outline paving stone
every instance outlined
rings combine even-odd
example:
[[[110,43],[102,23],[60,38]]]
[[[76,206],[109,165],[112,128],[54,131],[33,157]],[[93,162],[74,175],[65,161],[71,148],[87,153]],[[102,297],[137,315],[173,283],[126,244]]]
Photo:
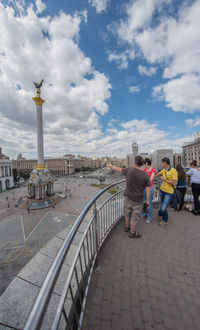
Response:
[[[101,323],[101,330],[111,330],[112,328],[111,329],[112,325],[111,321],[106,321],[102,320]]]
[[[102,307],[101,308],[101,316],[102,320],[106,321],[110,321],[111,319],[111,315],[110,302],[104,300],[103,303]]]
[[[18,275],[18,278],[22,279],[26,281],[34,284],[37,286],[41,286],[43,283],[50,268],[53,261],[53,259],[47,256],[40,253],[37,253],[30,261],[22,270]],[[42,264],[43,265],[42,270],[40,266],[40,265]]]
[[[200,271],[199,257],[200,253],[200,246],[199,235],[200,223],[190,221],[197,221],[195,217],[193,220],[187,212],[183,212],[179,218],[175,213],[169,215],[169,224],[167,228],[161,228],[154,219],[149,227],[142,220],[138,225],[138,229],[144,233],[141,240],[129,240],[123,231],[124,223],[119,223],[109,237],[109,244],[105,243],[100,252],[99,258],[101,266],[101,272],[98,279],[98,283],[106,283],[106,287],[112,287],[112,291],[108,290],[99,303],[103,305],[109,296],[110,301],[110,305],[106,304],[107,318],[110,314],[111,328],[115,325],[117,329],[137,329],[180,330],[191,329],[196,330],[200,322],[199,285],[200,283],[198,275]],[[111,309],[111,313],[108,312],[107,309]],[[89,319],[93,319],[92,314]],[[115,272],[113,277],[112,270]],[[121,247],[119,250],[119,241]],[[86,305],[90,303],[89,299]]]
[[[27,318],[30,310],[39,291],[39,288],[18,278],[15,278],[0,298],[1,323],[5,324],[11,327],[15,327],[21,329],[24,327],[25,321]],[[19,300],[18,296],[19,297],[23,297],[23,299]]]
[[[112,286],[108,285],[105,285],[103,289],[103,300],[106,300],[111,301],[112,297]]]
[[[112,314],[112,322],[111,320],[112,325],[112,329],[115,330],[113,329],[117,330],[121,330],[122,328],[122,319],[121,314]]]

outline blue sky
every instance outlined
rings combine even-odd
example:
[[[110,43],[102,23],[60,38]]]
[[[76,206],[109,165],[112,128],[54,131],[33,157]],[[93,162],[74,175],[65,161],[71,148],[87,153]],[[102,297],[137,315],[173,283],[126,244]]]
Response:
[[[180,152],[184,143],[192,140],[195,132],[198,132],[200,123],[200,32],[200,1],[150,0],[87,0],[49,1],[0,0],[0,145],[3,149],[3,153],[15,159],[19,152],[27,158],[36,157],[37,151],[35,103],[31,100],[35,93],[33,81],[40,81],[43,77],[42,96],[46,101],[43,106],[45,156],[57,157],[68,153],[90,156],[114,156],[122,158],[131,152],[131,142],[138,142],[140,152],[150,152],[162,148],[173,148],[175,152]]]

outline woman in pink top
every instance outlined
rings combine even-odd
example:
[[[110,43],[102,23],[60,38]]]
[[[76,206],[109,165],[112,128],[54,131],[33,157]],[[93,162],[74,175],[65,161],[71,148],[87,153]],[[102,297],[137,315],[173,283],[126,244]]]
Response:
[[[148,214],[146,214],[143,210],[142,216],[146,219],[146,223],[148,223],[149,224],[152,220],[152,202],[154,194],[154,188],[153,184],[156,173],[156,170],[152,167],[151,166],[151,160],[147,158],[144,161],[145,168],[144,170],[149,176],[151,184],[150,189],[150,196],[149,201]],[[144,192],[144,200],[146,200],[146,189]]]

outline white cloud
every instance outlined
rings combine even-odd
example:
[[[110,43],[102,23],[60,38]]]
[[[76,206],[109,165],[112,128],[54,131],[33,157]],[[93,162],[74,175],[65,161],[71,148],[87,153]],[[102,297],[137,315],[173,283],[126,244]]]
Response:
[[[108,121],[107,126],[113,128],[118,122],[118,120],[114,119],[110,119],[112,120]]]
[[[186,125],[190,128],[193,128],[200,125],[200,118],[198,117],[194,119],[189,119],[185,120]]]
[[[138,93],[140,91],[140,87],[138,86],[130,86],[129,89],[130,92],[133,93]]]
[[[111,51],[108,56],[108,59],[110,62],[115,61],[118,68],[124,70],[122,69],[127,69],[129,64],[129,60],[131,59],[132,60],[134,59],[135,55],[134,51],[129,49],[130,50],[127,50],[122,53],[118,53],[118,54],[115,52],[111,53]]]
[[[100,12],[106,11],[106,10],[108,3],[111,0],[88,0],[90,5],[94,7],[95,7],[97,13],[102,13]]]
[[[155,74],[157,70],[155,67],[148,67],[141,65],[139,65],[138,68],[139,73],[142,75],[144,75],[151,76]]]
[[[27,158],[36,157],[36,122],[35,105],[32,99],[36,92],[32,82],[44,78],[44,82],[41,90],[42,96],[46,101],[43,106],[44,128],[44,144],[45,156],[61,156],[69,152],[74,154],[93,155],[101,156],[107,154],[123,157],[131,151],[132,142],[138,142],[142,151],[147,151],[177,145],[177,150],[184,143],[179,139],[171,142],[166,132],[159,129],[156,124],[149,123],[145,120],[135,120],[123,123],[120,127],[120,122],[112,118],[109,123],[107,133],[103,133],[101,125],[101,116],[108,112],[107,101],[110,97],[111,86],[107,77],[93,68],[90,58],[86,57],[79,45],[79,38],[81,23],[84,18],[84,13],[68,15],[62,12],[53,17],[37,15],[32,6],[16,15],[16,11],[9,6],[5,7],[0,3],[0,28],[1,32],[0,49],[0,144],[3,148],[3,152],[14,159],[20,151]],[[134,58],[134,51],[130,52],[130,47],[126,54],[127,58]],[[175,102],[173,98],[170,102]],[[188,136],[183,139],[188,140]]]
[[[137,0],[135,1],[130,1],[128,5],[126,5],[126,15],[127,13],[126,19],[120,21],[120,23],[118,29],[118,35],[121,41],[125,41],[132,45],[135,41],[135,39],[139,33],[144,30],[149,28],[152,19],[153,13],[154,15],[155,10],[161,10],[163,5],[170,2],[171,1],[161,0]]]
[[[113,34],[117,35],[120,45],[123,43],[128,49],[132,48],[135,52],[135,58],[142,55],[149,64],[160,65],[163,72],[163,79],[169,79],[163,82],[160,94],[170,108],[176,111],[191,112],[200,109],[200,100],[199,96],[200,80],[200,68],[199,64],[200,60],[200,22],[199,18],[200,8],[200,0],[179,2],[179,9],[175,8],[175,2],[168,0],[137,0],[130,2],[126,9],[126,17],[118,22],[113,24],[114,29]],[[140,67],[139,72],[145,74],[145,67]],[[128,67],[128,63],[126,63],[126,68]]]
[[[25,0],[9,0],[9,4],[15,9],[16,13],[24,13],[25,7]]]
[[[12,130],[13,136],[8,139],[10,143],[8,153],[12,152],[12,157],[19,152],[29,153],[28,145],[32,145],[36,138],[35,133],[36,120],[35,105],[31,98],[37,93],[32,81],[39,81],[44,77],[44,82],[41,90],[42,96],[46,101],[43,106],[45,151],[49,154],[54,152],[65,153],[74,145],[73,152],[77,147],[80,153],[82,145],[85,151],[88,139],[99,137],[102,133],[99,123],[100,119],[99,115],[104,115],[108,110],[107,99],[109,99],[111,86],[106,76],[93,68],[90,58],[86,57],[79,46],[79,33],[81,22],[85,14],[67,15],[61,11],[56,17],[45,16],[41,17],[37,16],[33,6],[29,7],[26,12],[16,15],[13,8],[0,4],[0,28],[1,32],[0,47],[0,106],[1,125],[5,124],[10,129],[0,129],[0,138],[11,134],[5,133]],[[29,150],[36,153],[36,145]],[[20,134],[14,136],[16,130],[20,130]],[[30,132],[34,132],[34,138],[29,136]],[[60,152],[57,146],[61,145]]]
[[[189,112],[191,113],[196,110],[200,109],[200,80],[199,76],[195,75],[184,75],[179,78],[170,80],[168,83],[160,85],[155,87],[153,91],[153,95],[158,97],[160,99],[165,99],[167,106],[171,108],[175,111]]]
[[[84,10],[81,12],[85,22],[87,23],[88,21],[88,14],[87,10]]]
[[[36,0],[35,2],[37,10],[37,12],[36,10],[37,14],[41,14],[46,8],[45,2],[44,4],[41,0]]]

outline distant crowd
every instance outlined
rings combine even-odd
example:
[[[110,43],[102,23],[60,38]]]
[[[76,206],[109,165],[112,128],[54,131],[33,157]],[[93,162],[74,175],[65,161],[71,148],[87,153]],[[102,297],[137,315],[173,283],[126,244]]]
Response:
[[[152,203],[155,189],[154,186],[154,181],[156,177],[160,177],[161,181],[160,192],[160,206],[157,217],[158,222],[160,226],[168,225],[168,212],[167,210],[170,205],[174,211],[181,212],[184,205],[184,199],[187,189],[187,176],[190,176],[190,181],[194,202],[194,207],[191,212],[196,215],[200,215],[200,204],[199,200],[200,190],[200,170],[195,159],[190,164],[191,169],[186,172],[180,164],[174,169],[170,164],[170,159],[166,157],[162,159],[161,163],[162,169],[158,174],[151,164],[151,160],[147,158],[143,159],[140,155],[135,157],[134,167],[122,168],[112,165],[111,163],[107,164],[107,167],[123,174],[126,178],[125,200],[124,205],[125,226],[124,231],[129,233],[130,238],[141,238],[141,233],[136,231],[136,226],[142,215],[148,225],[151,223],[153,215],[153,208]]]

